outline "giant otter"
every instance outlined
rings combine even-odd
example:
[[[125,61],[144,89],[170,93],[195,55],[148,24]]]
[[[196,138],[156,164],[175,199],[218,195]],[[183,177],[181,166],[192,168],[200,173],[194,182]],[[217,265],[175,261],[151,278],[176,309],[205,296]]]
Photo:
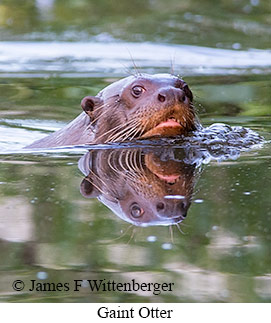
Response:
[[[95,96],[87,96],[82,100],[81,105],[84,111],[74,120],[62,129],[31,144],[26,148],[43,148],[78,144],[101,143],[115,142],[129,140],[135,138],[147,138],[155,136],[175,136],[179,134],[187,134],[197,128],[197,122],[194,109],[192,104],[193,96],[187,84],[180,78],[176,76],[168,74],[157,74],[153,75],[143,74],[139,74],[124,78],[113,83],[102,90]]]

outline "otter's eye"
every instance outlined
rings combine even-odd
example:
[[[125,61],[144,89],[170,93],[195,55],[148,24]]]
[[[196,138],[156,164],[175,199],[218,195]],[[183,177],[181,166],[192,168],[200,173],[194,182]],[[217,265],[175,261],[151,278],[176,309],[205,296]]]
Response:
[[[139,86],[134,86],[131,91],[132,95],[136,98],[138,98],[145,90],[143,87]]]
[[[138,218],[142,216],[144,214],[144,210],[137,204],[135,203],[131,205],[130,210],[131,214],[134,218]]]

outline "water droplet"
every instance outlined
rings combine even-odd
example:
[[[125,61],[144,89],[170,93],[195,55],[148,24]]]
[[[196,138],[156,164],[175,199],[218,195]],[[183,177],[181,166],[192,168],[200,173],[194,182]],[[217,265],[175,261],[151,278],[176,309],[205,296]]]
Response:
[[[233,45],[232,43],[232,48],[237,50],[240,49],[241,49],[241,44],[239,43],[234,43]]]
[[[170,243],[164,243],[163,245],[162,243],[162,247],[161,245],[162,249],[167,250],[171,250],[172,248],[172,244]]]
[[[43,271],[39,272],[38,272],[36,276],[38,279],[43,280],[47,279],[48,278],[48,274],[45,272],[41,272]]]
[[[246,191],[248,192],[243,192],[244,195],[251,195],[251,192],[250,192]]]
[[[186,196],[178,195],[167,195],[163,197],[166,199],[184,199],[185,197]]]

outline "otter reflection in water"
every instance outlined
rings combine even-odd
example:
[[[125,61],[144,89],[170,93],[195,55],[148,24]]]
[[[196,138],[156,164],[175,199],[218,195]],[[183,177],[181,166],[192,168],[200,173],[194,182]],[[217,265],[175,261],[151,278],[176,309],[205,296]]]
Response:
[[[169,225],[181,222],[185,217],[190,206],[194,188],[200,170],[200,166],[213,160],[220,161],[238,158],[241,152],[249,150],[263,140],[259,135],[250,129],[238,127],[231,127],[221,124],[215,124],[181,140],[167,139],[145,143],[141,141],[142,148],[137,147],[126,149],[116,149],[92,150],[80,159],[79,168],[85,177],[81,184],[81,192],[83,196],[90,198],[96,197],[122,219],[135,225],[141,226],[160,225]],[[148,146],[151,142],[153,146]]]
[[[79,160],[79,169],[86,175],[81,184],[81,192],[84,197],[91,198],[96,197],[122,219],[137,226],[168,225],[176,224],[180,222],[185,218],[190,205],[194,187],[197,168],[178,159],[178,151],[171,148],[157,149],[143,149],[136,148],[132,149],[95,150],[88,153]]]

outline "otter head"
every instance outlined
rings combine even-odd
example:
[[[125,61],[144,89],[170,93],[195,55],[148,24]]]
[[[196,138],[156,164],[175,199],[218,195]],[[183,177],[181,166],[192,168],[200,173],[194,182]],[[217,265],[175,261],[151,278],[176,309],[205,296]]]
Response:
[[[96,197],[119,217],[124,220],[137,226],[171,225],[179,223],[184,220],[191,203],[191,199],[195,183],[195,167],[171,159],[172,155],[172,149],[161,151],[159,148],[154,151],[144,153],[141,149],[123,150],[116,149],[114,150],[95,150],[81,158],[79,162],[79,168],[86,176],[83,180],[80,187],[81,193],[84,197],[91,198]]]
[[[82,108],[90,117],[95,126],[95,143],[123,141],[134,138],[147,138],[155,136],[175,136],[179,134],[185,134],[196,129],[196,124],[195,113],[192,104],[193,96],[187,84],[181,79],[175,76],[167,74],[158,74],[154,75],[142,74],[135,76],[129,76],[110,85],[103,90],[95,97],[87,97],[82,100]]]

